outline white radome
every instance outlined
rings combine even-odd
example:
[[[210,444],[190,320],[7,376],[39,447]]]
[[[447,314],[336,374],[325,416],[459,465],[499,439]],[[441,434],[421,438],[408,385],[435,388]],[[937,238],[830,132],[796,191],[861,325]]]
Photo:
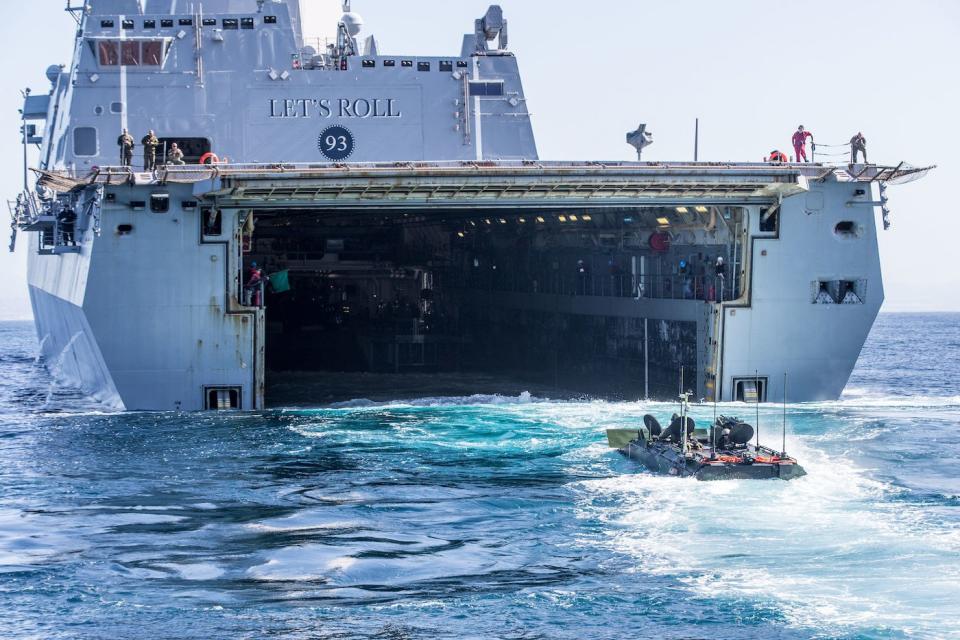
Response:
[[[363,19],[359,14],[352,12],[347,12],[341,17],[340,22],[345,25],[348,33],[351,37],[357,36],[361,31],[364,25]]]

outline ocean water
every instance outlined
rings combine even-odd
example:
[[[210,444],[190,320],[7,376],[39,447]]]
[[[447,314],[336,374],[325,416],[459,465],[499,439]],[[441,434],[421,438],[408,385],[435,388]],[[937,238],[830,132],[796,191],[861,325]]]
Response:
[[[550,400],[541,392],[341,403],[316,409],[297,407],[253,415],[116,414],[103,412],[76,394],[56,387],[40,362],[30,324],[0,325],[0,638],[784,638],[960,638],[960,315],[881,315],[842,401],[787,406],[787,449],[802,460],[810,475],[797,481],[707,483],[652,476],[605,447],[603,429],[634,422],[644,413],[670,414],[673,404]],[[773,433],[780,425],[781,407],[763,407],[760,421]],[[722,404],[721,412],[751,414],[753,408]],[[713,407],[694,407],[695,418],[710,419]]]

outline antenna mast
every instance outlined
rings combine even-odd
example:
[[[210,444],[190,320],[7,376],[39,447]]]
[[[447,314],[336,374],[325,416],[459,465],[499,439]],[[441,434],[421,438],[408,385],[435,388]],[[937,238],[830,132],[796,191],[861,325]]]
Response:
[[[759,415],[760,393],[758,370],[755,370],[755,380],[756,402],[756,439],[757,437],[756,446],[756,451],[759,451],[760,445],[760,420]]]
[[[783,392],[783,421],[782,444],[781,455],[784,456],[786,455],[785,441],[786,441],[786,398],[787,374],[785,371],[784,375]]]

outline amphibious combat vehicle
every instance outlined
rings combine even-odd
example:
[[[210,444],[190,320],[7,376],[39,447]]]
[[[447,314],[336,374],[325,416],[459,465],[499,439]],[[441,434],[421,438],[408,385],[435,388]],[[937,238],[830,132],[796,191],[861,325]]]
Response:
[[[734,417],[719,416],[709,429],[697,429],[693,419],[686,415],[674,415],[668,428],[664,429],[653,415],[648,414],[643,417],[644,426],[638,429],[611,429],[607,431],[609,445],[624,455],[639,462],[654,473],[684,477],[694,477],[699,480],[752,479],[778,479],[788,480],[805,476],[806,472],[796,459],[759,443],[751,444],[755,434],[754,427]]]

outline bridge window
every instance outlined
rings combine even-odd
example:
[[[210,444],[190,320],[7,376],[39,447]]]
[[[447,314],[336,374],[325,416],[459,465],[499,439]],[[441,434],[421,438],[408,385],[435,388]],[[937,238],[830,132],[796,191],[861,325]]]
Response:
[[[158,40],[144,41],[142,44],[142,64],[146,66],[161,66],[163,57],[163,42]]]
[[[122,29],[127,30],[133,29],[135,28],[135,24],[133,20],[129,19],[126,19],[122,21],[121,26]]]
[[[99,60],[100,66],[162,66],[165,55],[170,46],[169,41],[160,39],[154,40],[112,40],[98,39],[90,43]]]
[[[190,18],[181,18],[178,22],[180,26],[193,26],[193,20]]]
[[[203,18],[202,21],[202,26],[216,26],[218,21],[214,18]]]
[[[106,29],[115,27],[114,26],[114,21],[112,20],[101,20],[101,28]]]
[[[135,41],[121,41],[121,65],[128,66],[140,66],[140,53],[141,47],[139,42]]]
[[[146,29],[155,29],[156,27],[156,20],[145,20],[143,24],[143,28]]]
[[[104,40],[100,40],[97,47],[100,66],[115,66],[119,63],[118,44],[116,41]]]
[[[222,22],[223,29],[228,30],[234,30],[238,29],[238,20],[234,18],[225,18]]]
[[[488,81],[473,81],[469,82],[470,96],[504,96],[504,83],[501,81],[496,81],[492,82]]]
[[[241,18],[241,29],[254,29],[254,18]]]
[[[174,25],[174,21],[171,19],[161,19],[161,28],[172,28]]]
[[[265,16],[264,19],[264,24],[277,24],[277,17],[275,16]]]
[[[74,149],[74,156],[90,157],[98,155],[98,142],[97,129],[94,127],[76,127],[74,130],[74,137],[73,141]]]

